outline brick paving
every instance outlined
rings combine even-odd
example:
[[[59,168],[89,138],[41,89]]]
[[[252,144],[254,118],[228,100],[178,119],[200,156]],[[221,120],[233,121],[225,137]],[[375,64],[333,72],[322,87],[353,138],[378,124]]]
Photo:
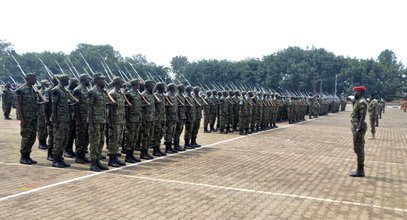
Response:
[[[278,124],[281,128],[244,137],[235,134],[200,134],[200,142],[206,146],[196,150],[97,174],[88,171],[89,165],[73,164],[72,168],[60,170],[52,168],[45,158],[46,152],[35,148],[32,156],[40,162],[35,166],[18,165],[18,147],[19,143],[18,122],[0,122],[0,219],[25,219],[29,216],[33,219],[292,219],[407,219],[407,114],[397,109],[387,109],[377,131],[377,140],[366,140],[366,178],[349,178],[348,173],[356,167],[356,159],[353,153],[349,117],[349,112],[339,113],[296,125]]]

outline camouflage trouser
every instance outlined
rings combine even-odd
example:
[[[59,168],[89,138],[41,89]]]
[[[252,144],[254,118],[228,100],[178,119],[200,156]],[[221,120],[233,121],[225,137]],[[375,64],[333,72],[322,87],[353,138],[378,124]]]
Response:
[[[228,125],[227,122],[228,124],[227,118],[228,120],[228,115],[224,114],[226,115],[221,114],[223,115],[220,115],[219,119],[219,123],[217,124],[219,124],[219,128],[222,130],[226,129]]]
[[[179,142],[181,134],[184,128],[184,126],[186,122],[186,120],[184,119],[179,119],[177,123],[176,122],[176,126],[174,136],[174,142]]]
[[[3,107],[2,105],[4,116],[7,117],[10,115],[12,105],[11,103],[7,104],[9,103],[3,103]]]
[[[173,138],[175,134],[177,123],[177,121],[173,120],[167,120],[166,125],[165,137],[164,140],[165,138],[165,143],[172,143],[173,139]]]
[[[161,142],[162,137],[163,139],[164,132],[166,128],[165,127],[166,125],[164,120],[159,120],[161,121],[155,121],[154,132],[154,134],[152,140],[152,146],[155,147],[160,146]]]
[[[148,149],[150,146],[152,142],[152,139],[154,134],[154,130],[155,126],[154,121],[145,121],[145,124],[143,129],[142,140],[142,144],[141,148],[144,149]]]
[[[21,139],[20,153],[31,153],[31,150],[36,138],[37,120],[32,120],[34,121],[25,121],[25,125],[21,126],[20,134],[22,138]]]
[[[218,115],[217,112],[211,112],[210,117],[210,127],[211,129],[215,129],[215,124],[217,116]],[[218,123],[219,125],[219,122]]]
[[[47,125],[48,135],[48,146],[52,148],[54,145],[54,134],[53,127],[52,123],[49,123],[48,127]]]
[[[66,146],[67,149],[71,149],[73,148],[73,144],[76,137],[76,121],[71,119],[69,123],[69,127]]]
[[[247,115],[240,115],[239,118],[239,129],[244,130],[249,128],[249,116]]]
[[[58,127],[53,126],[54,140],[54,146],[52,150],[52,155],[53,153],[54,158],[58,158],[63,156],[62,155],[65,149],[67,143],[69,124],[68,122],[60,122]]]
[[[88,147],[89,141],[88,129],[88,125],[87,121],[82,119],[80,123],[81,124],[76,124],[76,134],[75,141],[76,149],[76,153],[82,154],[86,154],[85,153]]]
[[[356,132],[356,127],[357,129],[358,123],[356,122],[354,122],[351,129],[353,134],[354,153],[355,152],[357,156],[357,161],[359,165],[364,165],[364,161],[365,157],[364,150],[365,139],[364,138],[367,128],[367,124],[365,123],[364,122],[359,131],[360,132]]]
[[[239,117],[239,106],[236,107],[234,107],[233,118],[233,122],[232,126],[235,130],[238,127],[240,115]]]
[[[102,150],[104,145],[104,141],[105,135],[104,137],[105,132],[105,128],[106,124],[102,123],[94,123],[93,126],[93,131],[89,130],[91,129],[88,130],[89,140],[90,146],[89,144],[90,156],[91,160],[94,160],[101,159]]]
[[[200,127],[201,119],[202,118],[196,118],[196,119],[193,124],[192,131],[192,135],[191,133],[192,138],[195,138],[196,140],[198,133]]]
[[[123,136],[124,132],[124,128],[125,124],[117,123],[116,122],[115,126],[111,127],[108,128],[108,135],[109,141],[107,145],[107,147],[109,154],[117,154],[119,149],[119,146],[122,146]]]
[[[207,113],[209,114],[204,114],[204,128],[207,129],[208,129],[208,125],[210,124],[211,120],[211,114]]]
[[[371,132],[373,134],[377,133],[376,132],[376,128],[377,118],[373,115],[369,115],[370,122]]]
[[[125,149],[129,151],[133,151],[138,140],[137,139],[139,138],[140,124],[139,122],[132,122],[134,123],[130,123],[127,125],[127,129],[125,131]]]
[[[192,131],[194,123],[194,121],[186,121],[185,126],[184,139],[191,139],[192,135]]]
[[[46,139],[48,135],[47,132],[47,126],[45,120],[45,116],[40,116],[39,115],[37,124],[38,126],[37,130],[38,132],[38,140],[41,141],[46,142]]]
[[[314,117],[319,115],[319,107],[313,107],[312,112]]]

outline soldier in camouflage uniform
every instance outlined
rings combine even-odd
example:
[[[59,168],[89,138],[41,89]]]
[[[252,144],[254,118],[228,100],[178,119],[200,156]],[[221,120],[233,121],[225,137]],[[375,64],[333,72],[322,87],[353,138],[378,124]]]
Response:
[[[183,146],[187,149],[193,149],[194,147],[190,141],[192,137],[192,134],[194,123],[196,119],[196,103],[193,97],[192,96],[192,90],[193,90],[192,86],[187,86],[186,89],[186,94],[187,94],[185,98],[188,104],[186,107],[186,119],[184,137],[186,143],[190,143],[187,145]]]
[[[210,128],[212,132],[217,132],[217,128],[215,126],[216,119],[218,118],[219,114],[219,100],[217,96],[217,92],[214,88],[214,90],[212,90],[212,94],[210,98],[213,104],[211,107],[210,111],[211,113]],[[219,124],[219,120],[217,123]]]
[[[165,143],[165,152],[169,153],[173,153],[184,150],[179,147],[179,145],[180,144],[176,145],[175,140],[175,134],[176,128],[178,121],[178,103],[176,95],[177,88],[175,84],[174,83],[170,83],[167,88],[167,92],[168,92],[167,96],[168,102],[166,102],[166,107],[165,112],[166,116],[166,120]],[[174,139],[174,148],[172,148],[172,142]]]
[[[69,100],[70,120],[69,124],[69,128],[67,142],[64,154],[65,157],[70,157],[68,158],[76,157],[76,155],[74,151],[73,152],[73,147],[74,141],[76,137],[76,121],[74,117],[75,107],[76,109],[75,103],[72,102],[74,101]],[[73,90],[77,87],[79,82],[76,78],[70,78],[69,83],[68,90],[73,94]]]
[[[375,139],[376,127],[378,123],[378,118],[379,104],[376,98],[374,93],[373,92],[370,96],[370,98],[368,108],[370,123],[371,131],[372,135],[371,139]]]
[[[108,140],[107,146],[109,154],[109,158],[108,165],[114,167],[125,166],[125,163],[118,158],[119,147],[122,146],[123,135],[126,121],[125,120],[125,99],[124,94],[122,91],[124,82],[121,78],[117,76],[113,78],[111,85],[114,87],[108,94],[117,102],[109,105],[108,118],[108,136],[109,142]]]
[[[5,89],[3,90],[2,97],[2,108],[5,120],[12,120],[12,118],[10,118],[10,114],[13,101],[13,97],[14,95],[12,91],[11,90],[11,86],[9,83],[5,85]]]
[[[51,90],[52,108],[52,112],[51,121],[53,125],[54,141],[54,146],[52,151],[53,157],[53,161],[52,166],[54,167],[61,168],[70,167],[70,164],[65,162],[63,157],[63,153],[67,143],[68,134],[69,126],[70,114],[68,100],[68,95],[65,86],[67,86],[69,82],[69,78],[68,75],[62,74],[56,77],[60,83]]]
[[[149,105],[145,104],[143,106],[144,123],[143,130],[142,141],[140,158],[142,159],[149,160],[154,158],[148,152],[148,150],[151,144],[154,133],[154,125],[155,107],[155,103],[163,100],[156,100],[153,93],[154,87],[154,82],[150,80],[146,80],[145,82],[145,86],[146,90],[143,94],[148,103],[150,103]]]
[[[161,143],[161,139],[162,139],[164,134],[166,123],[166,116],[165,111],[167,102],[164,94],[165,90],[165,84],[162,82],[158,82],[155,87],[155,96],[160,100],[159,102],[155,101],[155,108],[154,119],[155,119],[154,126],[154,133],[151,144],[153,149],[153,155],[158,157],[162,156],[166,156],[166,153],[178,153],[175,151],[170,147],[168,149],[168,144],[166,144],[166,148],[165,153],[161,151],[160,147]]]
[[[90,171],[100,172],[102,170],[108,170],[108,167],[104,165],[100,162],[102,155],[102,151],[104,144],[105,132],[105,128],[107,120],[107,112],[106,107],[107,101],[105,87],[105,78],[101,73],[96,73],[93,77],[94,85],[88,93],[88,118],[89,126],[88,130],[90,146],[89,146],[91,161]]]
[[[90,84],[91,77],[85,73],[80,76],[80,84],[73,90],[73,94],[78,101],[75,106],[74,118],[76,121],[75,123],[76,127],[75,131],[76,131],[75,141],[76,149],[76,158],[74,162],[82,164],[89,163],[92,162],[86,157],[86,153],[88,146],[89,142],[88,127],[88,120],[87,122],[88,114],[88,88]]]
[[[48,135],[47,131],[47,127],[45,115],[45,103],[42,103],[37,105],[38,109],[38,126],[37,130],[38,134],[38,141],[39,143],[38,148],[41,149],[48,149],[46,141]],[[42,80],[41,83],[41,89],[38,91],[41,92],[43,94],[45,90],[49,87],[49,83],[48,80]]]
[[[229,109],[229,100],[227,99],[228,93],[227,91],[223,91],[219,99],[219,104],[220,102],[219,109],[219,125],[220,133],[227,134],[228,134],[228,130],[229,128],[227,122],[228,124],[227,117],[228,119]]]
[[[185,91],[185,86],[181,84],[177,86],[178,92],[176,96],[177,98],[177,104],[178,108],[177,112],[178,116],[178,120],[176,126],[174,136],[174,148],[178,150],[179,149],[184,151],[185,149],[184,148],[180,146],[180,137],[185,125],[186,121],[186,107],[188,104],[186,99],[183,94]],[[188,147],[190,146],[189,141],[191,140],[185,138],[185,142],[184,147]]]
[[[32,147],[34,143],[36,138],[37,120],[37,98],[35,92],[33,88],[36,82],[36,76],[32,73],[27,73],[25,76],[26,83],[17,88],[16,92],[17,98],[17,109],[20,119],[20,134],[22,138],[21,141],[20,153],[21,153],[20,163],[29,165],[38,163],[30,157]]]
[[[251,104],[249,102],[246,98],[246,92],[244,91],[243,90],[242,95],[239,100],[239,125],[240,135],[246,135],[248,134],[249,126],[250,112],[250,108],[249,108]]]
[[[353,111],[351,115],[352,128],[351,129],[353,134],[353,138],[354,150],[357,156],[357,170],[350,173],[350,177],[365,177],[364,168],[364,158],[365,160],[364,147],[365,141],[364,137],[367,129],[367,125],[365,119],[367,112],[368,104],[364,96],[366,89],[364,86],[358,86],[354,87],[355,95],[355,99],[353,103]]]
[[[45,110],[45,120],[47,125],[48,137],[48,147],[47,160],[52,161],[53,161],[53,153],[52,155],[54,144],[54,133],[53,124],[51,123],[52,107],[52,103],[51,90],[59,83],[55,76],[52,79],[52,86],[51,86],[44,90],[44,96],[48,101],[48,102],[44,104]]]
[[[239,110],[240,106],[240,99],[241,97],[239,89],[238,91],[237,89],[234,93],[232,98],[234,103],[233,106],[233,122],[232,127],[234,131],[238,131],[239,120],[240,116]]]
[[[133,163],[140,162],[140,159],[136,158],[134,155],[135,148],[135,144],[138,142],[141,125],[142,111],[142,106],[144,101],[143,101],[141,93],[138,91],[140,86],[140,80],[135,79],[130,82],[131,89],[126,92],[126,96],[131,104],[128,108],[126,112],[127,129],[125,131],[125,143],[126,155],[125,162]]]
[[[203,109],[204,115],[204,133],[211,133],[211,128],[208,129],[208,127],[210,123],[212,114],[211,113],[211,108],[213,108],[214,102],[213,104],[210,97],[212,93],[208,90],[209,91],[206,91],[205,101],[209,104],[208,105],[204,105],[204,111]]]
[[[196,147],[201,147],[201,145],[196,142],[198,141],[196,141],[199,129],[201,123],[203,107],[205,104],[204,100],[199,96],[200,88],[197,86],[196,85],[193,89],[194,96],[193,100],[195,101],[195,118],[192,129],[191,138],[191,143],[192,147],[198,148]]]
[[[233,133],[233,128],[234,112],[234,106],[235,104],[233,100],[234,91],[230,90],[228,93],[227,99],[229,100],[228,105],[228,109],[227,124],[227,128],[228,132]]]

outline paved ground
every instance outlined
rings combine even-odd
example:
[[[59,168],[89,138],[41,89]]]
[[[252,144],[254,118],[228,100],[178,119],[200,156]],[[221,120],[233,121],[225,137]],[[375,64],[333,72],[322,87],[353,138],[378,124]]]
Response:
[[[226,135],[214,134],[201,134],[200,140],[205,146],[199,149],[102,173],[92,173],[88,171],[88,166],[75,164],[69,169],[53,169],[45,158],[46,152],[34,147],[33,158],[38,159],[40,164],[33,166],[25,166],[18,164],[19,131],[17,121],[0,121],[0,219],[25,219],[29,216],[33,219],[407,219],[407,113],[403,113],[396,109],[387,109],[378,129],[377,140],[366,140],[366,178],[349,178],[348,174],[356,165],[352,145],[349,118],[349,112],[332,115],[292,126],[280,123],[280,128],[244,137],[233,134]]]

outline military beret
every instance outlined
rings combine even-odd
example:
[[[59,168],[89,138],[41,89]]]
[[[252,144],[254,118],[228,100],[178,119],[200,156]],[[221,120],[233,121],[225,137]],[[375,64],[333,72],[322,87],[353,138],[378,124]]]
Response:
[[[103,74],[99,73],[95,73],[93,76],[93,80],[101,79],[105,79],[105,76]]]
[[[113,79],[111,83],[112,85],[122,82],[123,82],[125,81],[121,78],[117,76],[113,77]]]
[[[85,73],[86,74],[81,74],[79,78],[81,80],[87,79],[91,79],[91,76]]]
[[[134,79],[130,81],[131,86],[135,86],[134,85],[140,84],[140,80],[138,79]]]
[[[194,89],[192,90],[199,92],[200,91],[200,87],[196,86],[192,88]]]
[[[151,80],[147,80],[143,83],[147,86],[148,85],[154,85],[154,82]]]
[[[366,87],[364,86],[355,86],[353,89],[353,91],[366,91]]]
[[[33,73],[28,73],[25,75],[25,79],[30,79],[28,78],[36,79],[37,76]]]
[[[168,89],[169,89],[173,90],[177,88],[175,84],[173,83],[171,83],[167,85]]]
[[[177,85],[177,88],[180,90],[184,90],[185,88],[186,87],[182,84],[178,84],[180,85]]]
[[[45,79],[43,80],[40,81],[40,82],[42,85],[49,84],[49,81]]]
[[[65,79],[69,80],[69,76],[66,74],[60,74],[55,76],[58,78],[56,79],[60,80]]]

